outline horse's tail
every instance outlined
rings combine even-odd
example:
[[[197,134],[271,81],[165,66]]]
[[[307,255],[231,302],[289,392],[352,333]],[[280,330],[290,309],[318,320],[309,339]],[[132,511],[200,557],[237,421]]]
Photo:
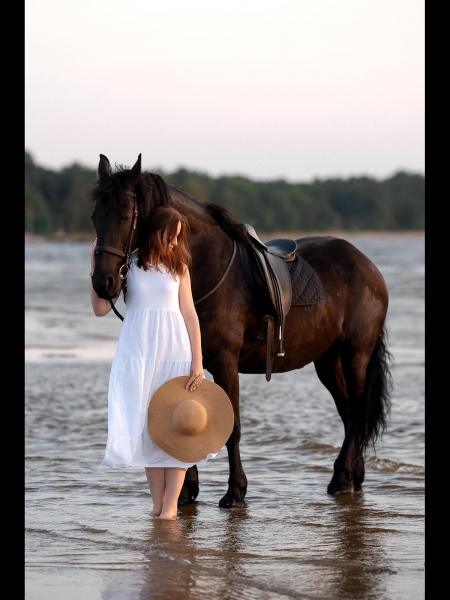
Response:
[[[364,452],[371,443],[374,450],[377,439],[381,438],[386,429],[388,419],[391,409],[391,395],[393,388],[393,382],[390,367],[392,363],[392,356],[387,347],[387,330],[383,327],[368,364],[364,392],[358,402],[359,423],[358,442]]]

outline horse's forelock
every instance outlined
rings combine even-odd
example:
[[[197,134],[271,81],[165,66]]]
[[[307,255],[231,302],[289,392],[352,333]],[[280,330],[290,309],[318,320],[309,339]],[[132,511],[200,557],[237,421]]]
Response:
[[[93,201],[101,200],[102,204],[106,207],[112,207],[122,197],[127,189],[127,180],[130,173],[130,169],[121,165],[116,165],[116,172],[104,178],[98,178],[94,187],[90,195]],[[158,201],[153,192],[152,178],[152,174],[141,173],[136,184],[135,189],[138,201],[144,213],[151,213],[156,206]]]

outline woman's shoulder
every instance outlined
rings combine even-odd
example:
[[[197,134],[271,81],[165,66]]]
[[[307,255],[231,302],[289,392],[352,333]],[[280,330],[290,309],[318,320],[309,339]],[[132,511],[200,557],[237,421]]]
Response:
[[[191,288],[191,284],[190,273],[188,265],[187,265],[183,263],[183,272],[179,277],[179,284],[184,288]]]
[[[181,262],[182,268],[182,274],[180,275],[180,279],[184,279],[187,275],[187,279],[189,279],[189,269],[187,264],[183,262]]]

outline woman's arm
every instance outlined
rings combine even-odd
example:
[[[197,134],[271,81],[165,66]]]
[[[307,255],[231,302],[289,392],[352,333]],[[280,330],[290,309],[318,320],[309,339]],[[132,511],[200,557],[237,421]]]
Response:
[[[201,343],[201,337],[199,321],[195,308],[192,293],[189,270],[186,267],[184,276],[181,278],[179,296],[180,309],[186,325],[191,344],[192,352],[191,377],[186,385],[186,389],[194,390],[198,388],[204,378]]]
[[[111,311],[111,305],[109,300],[103,299],[98,296],[93,287],[91,281],[90,286],[90,297],[93,310],[94,314],[99,317],[103,316],[107,314]],[[93,244],[91,254],[91,274],[93,273],[95,264],[94,254],[95,248],[97,244],[97,237]],[[114,304],[117,300],[116,298],[113,300]]]

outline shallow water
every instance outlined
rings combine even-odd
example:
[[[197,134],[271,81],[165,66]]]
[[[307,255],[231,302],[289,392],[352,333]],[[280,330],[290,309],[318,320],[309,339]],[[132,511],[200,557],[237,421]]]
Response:
[[[242,460],[248,480],[247,509],[218,509],[218,502],[227,489],[228,467],[226,448],[200,469],[200,492],[196,503],[180,509],[178,521],[167,522],[150,519],[151,499],[142,469],[109,470],[100,466],[106,441],[108,376],[121,321],[112,313],[101,319],[94,318],[89,301],[89,243],[27,243],[25,288],[26,482],[26,600],[128,600],[198,598],[247,600],[295,598],[366,600],[412,600],[424,598],[424,380],[424,235],[386,235],[378,236],[345,236],[373,260],[385,277],[391,295],[388,316],[389,347],[394,356],[392,414],[385,437],[366,458],[366,479],[361,491],[347,496],[330,496],[325,492],[343,437],[343,428],[328,391],[320,384],[312,364],[299,371],[274,375],[269,383],[263,375],[241,375]]]

